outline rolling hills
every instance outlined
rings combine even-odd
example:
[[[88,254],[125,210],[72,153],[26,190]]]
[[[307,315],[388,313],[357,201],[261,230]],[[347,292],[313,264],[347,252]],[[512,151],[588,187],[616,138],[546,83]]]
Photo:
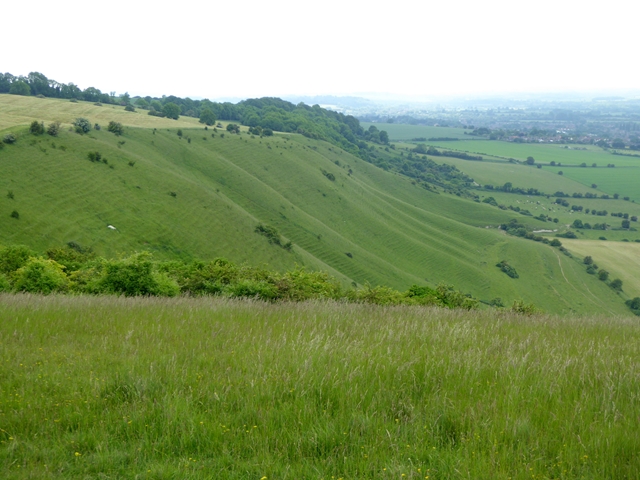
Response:
[[[344,284],[379,284],[405,290],[410,284],[436,284],[443,281],[486,302],[499,297],[507,304],[520,298],[550,312],[603,312],[611,314],[628,313],[619,294],[584,271],[584,265],[547,245],[505,235],[497,226],[512,219],[536,224],[534,220],[438,189],[428,191],[410,178],[377,167],[329,143],[293,133],[264,137],[203,127],[196,119],[183,117],[177,121],[124,110],[117,106],[97,106],[92,103],[0,95],[0,138],[11,131],[19,139],[0,151],[0,244],[26,244],[39,250],[73,241],[108,257],[146,249],[160,259],[184,259],[225,257],[237,263],[266,264],[275,269],[289,269],[297,265],[328,271]],[[260,224],[273,226],[294,245],[291,252],[270,243],[254,230]],[[58,137],[29,134],[29,125],[33,120],[64,124]],[[83,117],[103,127],[82,136],[68,129],[75,117]],[[519,279],[510,278],[495,265],[504,259],[518,271]],[[125,127],[124,135],[118,137],[105,129],[109,121],[121,122]],[[94,163],[87,158],[90,152],[98,152],[102,160]],[[394,153],[377,146],[380,157]]]

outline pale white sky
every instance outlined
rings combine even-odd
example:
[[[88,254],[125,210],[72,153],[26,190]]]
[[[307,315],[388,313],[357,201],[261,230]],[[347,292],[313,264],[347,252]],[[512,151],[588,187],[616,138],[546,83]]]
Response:
[[[76,84],[82,89],[93,86],[103,91],[157,96],[170,95],[212,98],[331,94],[342,95],[375,92],[423,96],[479,93],[639,89],[637,23],[640,6],[632,0],[612,0],[592,3],[575,0],[543,0],[523,2],[497,0],[421,1],[400,0],[379,2],[355,0],[311,2],[283,0],[200,1],[192,0],[161,2],[112,0],[107,2],[33,0],[29,2],[9,2],[2,6],[0,71],[22,76],[36,70],[59,82]]]

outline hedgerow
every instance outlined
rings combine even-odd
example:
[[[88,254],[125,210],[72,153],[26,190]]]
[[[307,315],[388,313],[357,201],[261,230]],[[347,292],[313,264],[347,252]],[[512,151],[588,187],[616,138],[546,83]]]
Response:
[[[339,282],[325,272],[308,271],[303,266],[283,273],[246,265],[239,266],[220,258],[209,261],[169,261],[163,262],[153,261],[151,253],[141,252],[119,259],[98,258],[90,249],[84,249],[73,241],[66,246],[47,249],[43,258],[23,245],[0,248],[0,291],[26,292],[48,294],[60,292],[86,294],[171,297],[178,295],[200,296],[213,295],[234,298],[255,298],[267,301],[302,301],[316,299],[325,299],[382,305],[431,305],[449,308],[475,309],[479,301],[447,285],[438,285],[435,289],[425,286],[412,285],[405,293],[383,286],[343,289]]]

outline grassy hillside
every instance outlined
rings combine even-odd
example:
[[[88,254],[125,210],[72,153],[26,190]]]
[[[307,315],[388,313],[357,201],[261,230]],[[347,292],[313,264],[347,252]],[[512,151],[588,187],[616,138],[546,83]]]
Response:
[[[485,301],[500,297],[506,304],[520,298],[553,312],[626,312],[623,303],[609,288],[586,274],[578,264],[549,246],[504,235],[495,226],[522,215],[456,196],[427,191],[406,177],[380,169],[329,144],[292,134],[264,138],[205,130],[192,119],[173,121],[124,111],[121,107],[97,107],[90,104],[0,95],[0,112],[13,111],[14,124],[0,133],[15,132],[19,141],[0,150],[0,244],[24,243],[40,250],[73,241],[108,256],[148,249],[159,258],[212,258],[221,256],[238,263],[267,264],[274,269],[290,269],[297,264],[328,271],[345,283],[385,285],[404,290],[413,283],[448,283]],[[125,134],[119,138],[103,129],[83,136],[63,129],[59,137],[29,135],[27,126],[35,117],[34,102],[47,102],[37,119],[47,121],[85,116],[94,124],[117,120],[126,125]],[[271,243],[253,230],[260,223],[271,225],[295,245],[291,253]],[[505,259],[519,271],[520,279],[511,279],[494,265]],[[88,152],[99,152],[108,163],[88,161]],[[14,210],[20,214],[18,220],[10,215]]]
[[[640,443],[638,390],[640,329],[637,319],[596,316],[584,318],[544,316],[524,317],[498,312],[465,312],[413,307],[395,308],[325,302],[282,304],[203,298],[176,299],[0,295],[0,419],[0,476],[4,479],[84,479],[89,478],[162,479],[298,479],[303,478],[386,479],[638,479],[640,470]]]

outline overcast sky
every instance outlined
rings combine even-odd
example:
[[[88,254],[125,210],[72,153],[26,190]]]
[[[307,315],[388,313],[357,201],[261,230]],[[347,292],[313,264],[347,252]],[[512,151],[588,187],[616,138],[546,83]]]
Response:
[[[423,96],[487,93],[606,90],[640,88],[637,31],[640,6],[629,0],[591,3],[577,0],[540,0],[533,2],[459,0],[455,2],[401,0],[378,2],[351,0],[312,2],[280,0],[203,1],[191,0],[151,2],[113,0],[108,2],[75,1],[57,2],[34,0],[27,3],[14,1],[2,6],[0,71],[23,76],[34,70],[63,83],[73,82],[83,89],[93,86],[103,91],[157,96],[170,95],[213,98],[300,95],[384,93]]]

